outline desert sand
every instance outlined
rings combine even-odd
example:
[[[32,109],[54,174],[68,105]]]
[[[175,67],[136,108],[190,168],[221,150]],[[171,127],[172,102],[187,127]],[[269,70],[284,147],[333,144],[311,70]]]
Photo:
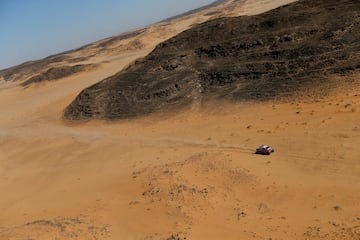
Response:
[[[0,239],[155,239],[268,239],[360,239],[360,150],[360,86],[349,88],[341,85],[327,96],[316,98],[303,98],[287,102],[235,103],[217,102],[201,109],[196,105],[186,111],[173,113],[160,113],[139,119],[112,121],[69,122],[63,119],[63,110],[81,90],[115,73],[151,51],[164,36],[169,37],[189,26],[198,17],[172,24],[170,30],[164,26],[151,26],[151,34],[141,36],[142,47],[126,48],[121,51],[101,54],[90,60],[101,64],[98,68],[59,80],[31,85],[25,88],[13,83],[0,83]],[[264,6],[274,7],[274,1],[250,2],[243,6],[243,14],[267,10]],[[275,148],[275,153],[269,156],[254,155],[254,149],[262,144],[268,144]],[[286,1],[277,1],[278,5]],[[360,78],[356,75],[348,78]]]

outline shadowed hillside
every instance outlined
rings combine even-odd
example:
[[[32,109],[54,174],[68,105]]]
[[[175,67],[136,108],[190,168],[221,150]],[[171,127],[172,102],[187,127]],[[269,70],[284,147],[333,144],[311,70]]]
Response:
[[[50,68],[45,72],[37,75],[29,79],[22,83],[22,86],[27,86],[33,83],[41,82],[44,81],[55,80],[69,76],[74,74],[80,72],[92,69],[96,67],[96,65],[89,64],[85,65],[83,65],[79,64],[79,65],[54,68]]]
[[[109,78],[82,91],[65,111],[65,117],[69,119],[116,119],[140,116],[161,110],[177,109],[215,99],[234,100],[265,100],[287,98],[310,89],[329,88],[333,84],[330,80],[333,75],[344,75],[360,69],[360,2],[352,0],[330,1],[318,0],[316,1],[300,1],[260,15],[218,19],[204,23],[158,45],[154,51],[125,70]]]

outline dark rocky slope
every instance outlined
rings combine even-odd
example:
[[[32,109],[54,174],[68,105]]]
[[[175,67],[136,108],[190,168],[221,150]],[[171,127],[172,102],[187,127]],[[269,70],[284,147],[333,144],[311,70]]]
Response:
[[[290,4],[260,15],[219,19],[204,23],[158,45],[154,51],[145,58],[139,60],[127,69],[105,80],[82,91],[78,96],[65,110],[65,117],[69,119],[116,119],[140,116],[161,110],[179,109],[200,102],[222,99],[235,101],[244,100],[267,100],[292,96],[306,89],[319,88],[329,85],[329,80],[333,74],[343,75],[360,69],[360,0],[307,0]]]
[[[33,83],[36,83],[44,81],[51,81],[70,76],[77,73],[85,71],[90,70],[96,67],[96,65],[94,64],[80,64],[72,66],[54,67],[50,68],[46,71],[32,77],[21,84],[23,86],[27,86]]]

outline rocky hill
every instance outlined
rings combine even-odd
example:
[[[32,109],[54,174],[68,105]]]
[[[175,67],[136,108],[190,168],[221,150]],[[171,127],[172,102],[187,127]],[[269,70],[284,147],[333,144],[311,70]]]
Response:
[[[332,86],[331,75],[343,75],[360,69],[360,2],[353,0],[319,0],[313,1],[303,0],[259,15],[217,19],[202,24],[184,32],[160,44],[147,56],[121,72],[82,91],[78,96],[65,110],[65,117],[69,119],[116,119],[136,117],[162,110],[180,109],[188,106],[214,100],[266,100],[288,97],[305,91],[317,89],[326,89]]]

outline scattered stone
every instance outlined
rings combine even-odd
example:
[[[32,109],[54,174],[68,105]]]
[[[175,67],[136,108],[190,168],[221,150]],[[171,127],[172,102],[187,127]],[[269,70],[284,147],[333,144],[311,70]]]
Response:
[[[332,208],[336,211],[342,210],[342,207],[339,205],[337,205]]]
[[[173,234],[168,238],[165,240],[187,240],[187,238],[185,237],[183,237],[179,234],[181,233],[175,233],[177,234]]]

